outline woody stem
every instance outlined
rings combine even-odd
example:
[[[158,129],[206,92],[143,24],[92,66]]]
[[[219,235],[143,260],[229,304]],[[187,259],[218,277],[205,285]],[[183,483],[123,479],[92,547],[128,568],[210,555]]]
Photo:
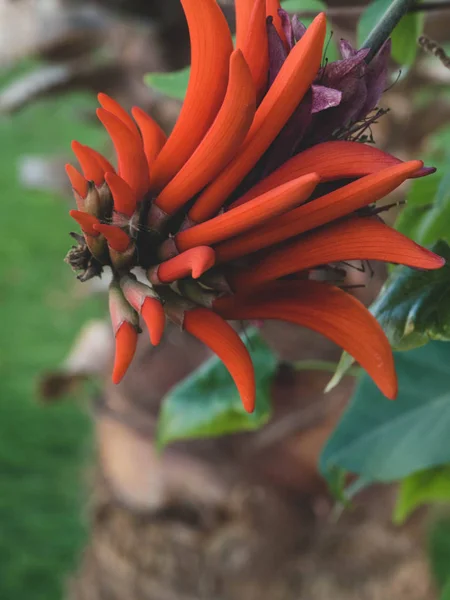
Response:
[[[415,4],[415,0],[393,0],[381,19],[377,22],[367,38],[362,45],[362,48],[367,48],[370,50],[365,60],[368,64],[372,60],[386,40],[389,38],[392,32],[400,20],[410,9],[413,4]]]

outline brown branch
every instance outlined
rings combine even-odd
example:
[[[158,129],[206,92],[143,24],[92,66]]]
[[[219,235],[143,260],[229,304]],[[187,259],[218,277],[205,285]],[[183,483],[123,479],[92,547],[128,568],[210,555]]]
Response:
[[[336,7],[330,7],[325,12],[330,18],[349,17],[359,17],[365,10],[368,6],[340,6]],[[442,2],[430,2],[418,3],[411,6],[408,11],[409,13],[424,12],[446,11],[450,10],[450,1],[446,1]],[[298,15],[304,17],[312,17],[316,16],[318,11],[308,10],[298,12]]]

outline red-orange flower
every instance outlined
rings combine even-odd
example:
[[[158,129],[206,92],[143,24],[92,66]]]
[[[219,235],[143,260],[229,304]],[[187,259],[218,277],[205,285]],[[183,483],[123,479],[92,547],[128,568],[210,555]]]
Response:
[[[391,349],[378,323],[360,302],[340,288],[313,280],[311,273],[327,264],[355,259],[388,261],[425,269],[440,268],[444,260],[386,226],[369,207],[409,178],[428,174],[420,160],[404,162],[367,144],[359,137],[382,88],[386,47],[371,70],[362,62],[367,53],[342,44],[343,60],[320,68],[326,28],[325,16],[320,13],[307,30],[288,19],[276,0],[236,0],[237,48],[233,49],[230,31],[216,0],[181,0],[190,29],[192,70],[186,98],[175,128],[168,139],[152,118],[136,107],[131,116],[111,98],[100,93],[98,116],[111,137],[117,156],[117,170],[97,152],[75,141],[73,147],[83,173],[67,165],[78,209],[70,213],[81,227],[84,237],[73,234],[79,244],[69,252],[69,261],[83,281],[101,273],[104,265],[111,267],[110,311],[116,338],[116,356],[112,381],[120,382],[134,356],[141,317],[146,324],[152,345],[160,342],[167,318],[207,344],[226,364],[238,388],[246,411],[254,410],[255,390],[253,367],[247,349],[227,319],[280,319],[305,326],[324,334],[354,356],[389,398],[395,398],[397,385]],[[339,134],[327,133],[325,142],[313,143],[333,126]],[[136,279],[137,268],[147,277],[147,284]]]

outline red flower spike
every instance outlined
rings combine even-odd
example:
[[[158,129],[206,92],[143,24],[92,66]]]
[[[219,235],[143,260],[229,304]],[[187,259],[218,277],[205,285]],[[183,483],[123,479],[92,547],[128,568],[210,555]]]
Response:
[[[389,343],[380,325],[362,303],[342,290],[328,284],[314,281],[285,281],[272,283],[260,288],[253,294],[241,294],[220,298],[214,302],[214,310],[225,319],[237,319],[250,320],[269,319],[282,320],[306,327],[322,334],[340,346],[355,358],[373,379],[383,393],[390,399],[395,399],[397,392],[397,381],[392,353]]]
[[[255,384],[254,369],[251,358],[241,339],[231,326],[218,315],[205,308],[196,308],[185,313],[183,325],[184,329],[205,344],[222,360],[229,371],[239,391],[244,408],[249,413],[253,412],[255,404]]]
[[[165,313],[161,302],[155,298],[147,297],[144,301],[141,310],[141,315],[145,322],[149,332],[150,340],[153,346],[157,346],[161,342],[165,327]]]
[[[82,199],[86,198],[88,191],[88,183],[78,170],[70,164],[66,164],[65,169],[70,181],[71,185],[73,189]]]
[[[222,169],[232,158],[244,139],[251,125],[256,109],[256,101],[255,90],[250,71],[240,50],[235,50],[230,57],[230,71],[228,87],[223,104],[213,124],[193,154],[181,169],[163,190],[155,201],[156,205],[167,214],[173,214],[220,173]]]
[[[94,182],[96,186],[100,186],[104,180],[104,172],[92,151],[89,147],[83,145],[76,141],[73,141],[71,147],[79,162],[86,180]]]
[[[94,230],[102,234],[106,239],[110,247],[117,252],[123,253],[129,248],[130,244],[130,239],[128,235],[121,229],[117,226],[98,223],[93,225]]]
[[[95,158],[102,169],[104,173],[110,172],[115,173],[115,169],[107,159],[100,153],[94,149],[90,148],[89,149],[89,150],[91,154]]]
[[[351,218],[346,221],[327,226],[311,233],[272,252],[250,268],[244,269],[228,277],[231,287],[237,290],[248,289],[287,275],[329,263],[351,260],[376,260],[401,264],[412,267],[427,269],[437,269],[445,265],[445,259],[422,247],[377,219],[367,218]]]
[[[269,61],[269,53],[266,20],[266,13],[265,0],[255,0],[249,23],[246,40],[242,46],[238,46],[242,51],[246,61],[250,69],[255,86],[258,102],[266,91],[268,83]]]
[[[148,272],[148,279],[155,285],[171,283],[179,279],[191,276],[193,279],[197,279],[215,265],[215,253],[213,249],[207,246],[197,246],[170,259],[152,268]]]
[[[399,159],[372,146],[350,141],[331,141],[316,145],[296,155],[267,177],[250,189],[247,193],[232,204],[231,208],[238,206],[268,191],[293,179],[314,171],[319,175],[321,182],[325,182],[348,178],[357,178],[378,172],[388,167],[403,163]]]
[[[98,117],[108,132],[113,142],[118,159],[119,170],[119,174],[129,185],[139,200],[148,191],[149,183],[148,167],[141,140],[137,138],[119,118],[101,107],[97,112]]]
[[[114,115],[124,123],[133,135],[140,139],[140,134],[138,129],[135,123],[126,110],[116,101],[114,99],[103,93],[99,93],[97,97],[100,105],[103,108],[110,113]]]
[[[197,222],[205,221],[218,212],[226,199],[255,165],[282,129],[300,102],[316,76],[320,66],[326,30],[326,16],[321,12],[314,20],[302,38],[295,46],[288,56],[271,87],[260,104],[249,132],[240,149],[233,159],[217,178],[209,185],[196,201],[190,214],[191,218]]]
[[[281,19],[279,15],[278,10],[281,8],[279,0],[266,0],[266,14],[273,17],[273,23],[287,51],[289,48],[284,31],[282,25]]]
[[[366,176],[274,219],[271,223],[232,240],[226,241],[216,248],[216,263],[223,263],[267,247],[340,218],[379,200],[395,189],[404,181],[420,169],[424,164],[420,161],[410,161],[384,169],[377,173]],[[248,206],[248,202],[241,206]]]
[[[151,177],[152,190],[161,191],[185,163],[195,150],[214,120],[224,98],[227,84],[229,57],[233,50],[231,35],[225,17],[215,0],[181,0],[189,28],[191,51],[191,72],[186,96],[178,119],[168,140],[155,162]]]
[[[282,214],[307,200],[319,181],[318,175],[312,173],[268,192],[262,196],[255,199],[235,209],[222,214],[210,220],[178,233],[175,237],[175,243],[178,250],[183,251],[198,245],[210,245],[249,230],[271,219],[275,216]]]
[[[95,227],[100,224],[96,217],[88,213],[76,210],[70,210],[69,213],[72,218],[79,224],[82,230],[85,234],[90,236],[97,237],[99,234]]]
[[[112,380],[114,384],[120,383],[132,361],[136,350],[138,333],[133,325],[126,321],[123,321],[115,335],[115,344],[116,348],[115,353],[115,358],[112,377]]]
[[[105,173],[105,179],[110,189],[114,203],[114,210],[119,213],[126,215],[127,217],[131,217],[135,211],[137,202],[135,194],[128,184],[120,177],[113,173]]]
[[[254,0],[235,0],[236,33],[236,48],[242,49],[246,41],[253,9],[255,4]]]
[[[144,152],[146,156],[149,171],[150,173],[154,162],[167,140],[167,136],[158,124],[148,115],[144,111],[138,107],[133,107],[132,114],[141,132],[144,148]]]

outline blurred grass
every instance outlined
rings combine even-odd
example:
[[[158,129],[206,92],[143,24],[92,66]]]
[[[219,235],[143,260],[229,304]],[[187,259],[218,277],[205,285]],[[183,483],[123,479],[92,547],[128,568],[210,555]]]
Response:
[[[76,564],[85,536],[82,501],[84,471],[90,448],[90,428],[88,415],[72,401],[45,408],[36,402],[36,379],[42,371],[59,365],[83,322],[91,317],[103,315],[106,309],[101,298],[85,299],[74,295],[74,277],[63,259],[72,242],[67,233],[75,228],[67,213],[68,206],[65,200],[47,193],[22,190],[17,178],[17,161],[23,153],[70,156],[70,141],[74,138],[101,149],[103,132],[84,118],[95,101],[91,98],[72,95],[38,103],[9,118],[0,118],[0,298],[1,322],[0,349],[0,600],[59,600],[63,595],[64,578]]]

